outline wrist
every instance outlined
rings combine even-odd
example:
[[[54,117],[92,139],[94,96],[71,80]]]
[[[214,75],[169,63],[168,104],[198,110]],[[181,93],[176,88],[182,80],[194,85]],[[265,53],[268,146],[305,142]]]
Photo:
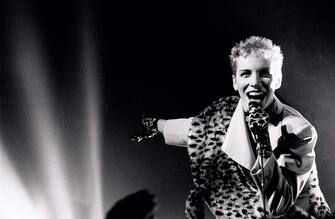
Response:
[[[164,128],[166,123],[166,120],[162,119],[158,119],[157,124],[157,128],[160,133],[163,133],[164,132]]]
[[[160,133],[158,129],[158,123],[159,119],[157,118],[143,118],[142,120],[142,124],[145,130],[146,134],[151,135],[155,135],[159,133]]]

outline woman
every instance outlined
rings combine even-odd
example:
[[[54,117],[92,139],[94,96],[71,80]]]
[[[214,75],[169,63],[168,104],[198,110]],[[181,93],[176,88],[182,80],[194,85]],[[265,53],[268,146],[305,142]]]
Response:
[[[289,106],[282,103],[275,95],[275,90],[281,86],[283,57],[279,46],[273,44],[271,40],[256,36],[252,36],[232,48],[230,56],[232,70],[233,87],[239,93],[239,97],[234,96],[221,98],[196,116],[191,118],[167,120],[152,118],[143,118],[143,124],[146,129],[142,135],[135,136],[134,140],[140,141],[145,138],[150,138],[158,134],[163,134],[166,144],[187,147],[191,162],[191,170],[194,185],[186,202],[186,214],[188,218],[204,218],[204,203],[206,203],[216,218],[306,218],[310,217],[323,218],[330,216],[330,210],[319,187],[316,167],[314,146],[317,140],[317,134],[315,128],[298,112]]]

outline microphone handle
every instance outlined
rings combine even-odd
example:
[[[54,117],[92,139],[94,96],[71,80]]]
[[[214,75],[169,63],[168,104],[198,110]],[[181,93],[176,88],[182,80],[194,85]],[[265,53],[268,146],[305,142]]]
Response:
[[[269,140],[269,138],[267,130],[259,128],[260,127],[256,126],[252,128],[252,132],[254,136],[255,141],[257,146],[256,149],[261,158],[266,158],[270,157],[271,153],[271,148]]]

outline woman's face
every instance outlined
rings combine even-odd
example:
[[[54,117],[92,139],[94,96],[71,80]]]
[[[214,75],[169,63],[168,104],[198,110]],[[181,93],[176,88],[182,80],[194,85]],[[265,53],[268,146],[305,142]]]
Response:
[[[245,58],[243,57],[239,57],[236,62],[236,72],[233,76],[233,86],[236,91],[238,91],[241,98],[244,110],[248,111],[249,102],[252,101],[258,102],[262,107],[264,109],[273,101],[275,88],[278,88],[278,77],[274,77],[273,72],[274,72],[271,68],[271,59],[267,59],[262,56],[250,55]]]

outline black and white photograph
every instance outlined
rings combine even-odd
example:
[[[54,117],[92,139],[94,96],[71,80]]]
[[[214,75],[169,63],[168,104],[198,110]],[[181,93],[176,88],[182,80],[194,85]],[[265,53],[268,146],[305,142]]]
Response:
[[[271,218],[326,219],[335,218],[335,15],[331,1],[262,0],[210,1],[143,1],[63,0],[53,1],[31,0],[0,1],[0,219],[200,219]]]

